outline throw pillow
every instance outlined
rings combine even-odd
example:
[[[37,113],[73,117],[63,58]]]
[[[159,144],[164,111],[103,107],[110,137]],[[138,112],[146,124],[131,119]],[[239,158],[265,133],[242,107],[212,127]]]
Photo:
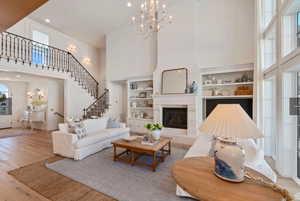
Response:
[[[75,127],[75,132],[77,135],[79,140],[80,139],[81,139],[87,136],[87,133],[85,128],[83,127],[78,127],[76,129]]]
[[[109,118],[108,122],[107,123],[107,128],[120,128],[120,123],[115,119]]]

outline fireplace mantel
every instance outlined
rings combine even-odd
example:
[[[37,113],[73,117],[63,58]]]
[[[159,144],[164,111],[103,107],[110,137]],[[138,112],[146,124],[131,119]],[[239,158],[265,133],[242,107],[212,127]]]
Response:
[[[199,134],[198,127],[201,121],[201,100],[199,95],[193,94],[176,94],[172,95],[156,95],[153,97],[154,109],[154,121],[162,123],[163,113],[163,108],[168,107],[177,108],[186,107],[188,112],[188,124],[187,129],[164,128],[162,134],[164,136],[173,137],[176,142],[181,143],[188,144],[192,143]]]

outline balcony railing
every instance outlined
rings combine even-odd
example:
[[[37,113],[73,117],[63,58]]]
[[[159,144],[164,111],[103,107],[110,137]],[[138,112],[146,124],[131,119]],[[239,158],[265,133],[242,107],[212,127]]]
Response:
[[[98,95],[99,83],[95,79],[79,61],[69,52],[47,45],[26,38],[18,35],[7,32],[2,32],[0,35],[0,59],[7,59],[8,62],[13,61],[17,63],[28,64],[31,66],[41,67],[42,69],[55,70],[61,72],[69,73],[74,80],[78,82],[82,87],[88,91],[93,97],[97,99]]]

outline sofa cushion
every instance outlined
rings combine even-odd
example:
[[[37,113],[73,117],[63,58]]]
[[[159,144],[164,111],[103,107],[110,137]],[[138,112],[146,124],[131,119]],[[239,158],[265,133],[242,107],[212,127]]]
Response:
[[[99,134],[93,133],[92,134],[92,135],[87,136],[79,140],[75,143],[75,148],[80,148],[94,144],[98,143],[107,139],[110,138],[111,135],[107,132],[104,130],[96,132]]]
[[[107,127],[108,129],[111,128],[120,128],[120,124],[119,121],[118,121],[115,119],[109,118],[107,123]]]
[[[108,118],[106,117],[101,117],[103,118],[95,119],[91,119],[85,120],[84,119],[83,124],[86,129],[89,136],[96,133],[96,132],[101,130],[106,129],[107,125]]]
[[[75,143],[75,148],[80,148],[94,144],[103,141],[108,140],[129,132],[129,128],[114,128],[112,129],[106,129],[94,132],[95,133],[90,133],[90,135],[83,138],[77,141],[76,145]]]

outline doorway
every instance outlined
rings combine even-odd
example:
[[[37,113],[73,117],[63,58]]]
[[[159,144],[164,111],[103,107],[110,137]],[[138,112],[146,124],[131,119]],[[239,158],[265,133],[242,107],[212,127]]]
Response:
[[[0,84],[0,129],[9,128],[11,128],[11,124],[12,106],[12,99],[10,95],[10,91],[8,87],[6,85],[2,84]]]

